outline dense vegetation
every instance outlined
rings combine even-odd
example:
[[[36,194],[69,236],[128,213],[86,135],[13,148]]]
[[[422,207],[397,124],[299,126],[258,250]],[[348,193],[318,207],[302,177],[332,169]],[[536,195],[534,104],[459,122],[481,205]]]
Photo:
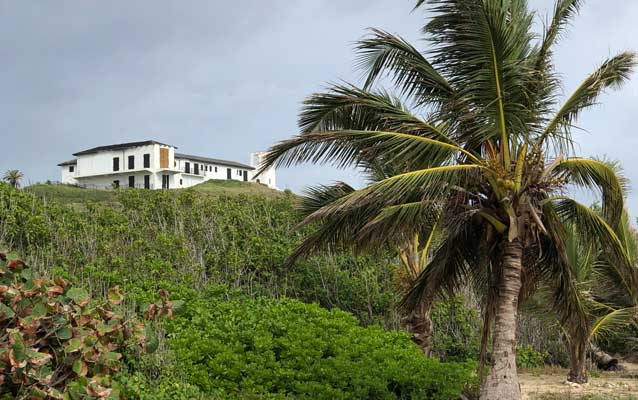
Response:
[[[213,196],[200,190],[166,191],[125,190],[110,193],[103,203],[83,199],[94,194],[81,192],[79,197],[68,196],[68,191],[81,189],[42,185],[38,194],[13,189],[0,184],[0,241],[21,253],[37,275],[48,277],[55,275],[86,289],[94,299],[104,298],[115,285],[126,295],[125,308],[141,317],[149,303],[158,301],[158,290],[168,290],[173,300],[186,300],[176,319],[160,325],[165,335],[156,353],[141,358],[138,353],[125,354],[124,372],[116,377],[115,387],[129,398],[248,398],[262,394],[278,398],[286,396],[314,398],[351,398],[367,392],[372,398],[449,398],[462,391],[476,391],[475,357],[478,351],[478,313],[461,297],[445,302],[435,313],[437,353],[442,360],[461,362],[451,364],[425,359],[406,334],[389,331],[400,326],[394,307],[397,300],[394,288],[396,258],[389,250],[386,258],[356,257],[345,254],[316,257],[287,268],[282,261],[299,242],[303,232],[291,233],[298,220],[292,194],[265,198],[259,195]],[[65,204],[55,199],[62,191]],[[291,297],[316,306],[285,299]]]

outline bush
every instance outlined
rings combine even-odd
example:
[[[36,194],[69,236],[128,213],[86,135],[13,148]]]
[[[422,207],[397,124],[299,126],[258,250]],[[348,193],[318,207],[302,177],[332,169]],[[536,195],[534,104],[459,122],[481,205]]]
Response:
[[[544,366],[546,358],[550,355],[544,351],[538,351],[530,346],[517,346],[516,353],[516,363],[518,368],[538,368]]]
[[[0,338],[0,395],[21,399],[120,399],[119,392],[112,385],[112,375],[122,367],[122,352],[126,347],[149,351],[156,341],[149,327],[130,319],[126,319],[123,310],[119,306],[123,299],[118,288],[109,290],[108,301],[98,303],[92,302],[87,291],[70,285],[63,279],[58,277],[53,280],[35,277],[31,269],[13,254],[0,253],[0,330],[4,333]],[[163,305],[152,304],[148,313],[149,318],[172,312],[166,293]]]
[[[475,363],[445,363],[425,358],[405,333],[385,331],[378,327],[360,327],[353,316],[338,310],[327,311],[315,305],[308,305],[292,300],[251,299],[236,295],[229,300],[223,299],[224,289],[212,289],[188,301],[181,316],[167,324],[168,345],[175,352],[176,368],[184,374],[186,383],[196,386],[209,396],[224,398],[286,398],[339,399],[359,398],[376,399],[456,399],[470,383],[476,382]]]
[[[433,343],[436,356],[442,360],[449,361],[456,361],[477,360],[480,346],[480,329],[482,322],[477,310],[469,307],[462,296],[456,296],[437,303],[433,310],[432,317],[434,328]]]

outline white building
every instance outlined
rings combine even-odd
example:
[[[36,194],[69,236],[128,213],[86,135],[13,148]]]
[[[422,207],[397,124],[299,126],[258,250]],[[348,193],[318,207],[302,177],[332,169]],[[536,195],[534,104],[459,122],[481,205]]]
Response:
[[[75,153],[75,158],[58,164],[61,168],[61,183],[96,188],[131,187],[151,189],[186,188],[211,179],[224,179],[260,183],[277,190],[274,167],[267,170],[255,178],[265,153],[257,152],[250,154],[250,166],[237,162],[177,153],[175,151],[176,147],[150,140],[148,141],[125,143],[97,147]]]

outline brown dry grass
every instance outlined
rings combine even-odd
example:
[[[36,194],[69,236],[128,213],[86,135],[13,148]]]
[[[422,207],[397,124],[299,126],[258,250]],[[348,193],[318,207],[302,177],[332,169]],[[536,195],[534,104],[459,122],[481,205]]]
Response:
[[[538,370],[521,371],[520,379],[523,396],[523,400],[565,400],[570,399],[577,400],[638,400],[638,364],[623,363],[624,371],[620,372],[603,372],[590,377],[589,382],[584,385],[571,385],[566,383],[567,369],[546,367]]]

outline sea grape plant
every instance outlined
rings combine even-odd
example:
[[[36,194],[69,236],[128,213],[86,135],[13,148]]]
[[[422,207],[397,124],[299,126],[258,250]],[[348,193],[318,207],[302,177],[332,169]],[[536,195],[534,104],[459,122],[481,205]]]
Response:
[[[120,392],[112,385],[111,376],[122,368],[122,350],[127,349],[137,349],[142,352],[151,352],[157,348],[157,339],[153,334],[152,324],[163,316],[172,317],[173,303],[168,300],[168,292],[160,292],[163,301],[159,304],[151,304],[145,315],[146,323],[133,317],[127,317],[121,304],[124,298],[118,287],[110,289],[104,301],[93,301],[85,289],[73,286],[60,277],[49,279],[35,276],[30,268],[14,254],[0,253],[0,395],[21,399],[57,399],[64,400],[87,399],[120,399]]]

